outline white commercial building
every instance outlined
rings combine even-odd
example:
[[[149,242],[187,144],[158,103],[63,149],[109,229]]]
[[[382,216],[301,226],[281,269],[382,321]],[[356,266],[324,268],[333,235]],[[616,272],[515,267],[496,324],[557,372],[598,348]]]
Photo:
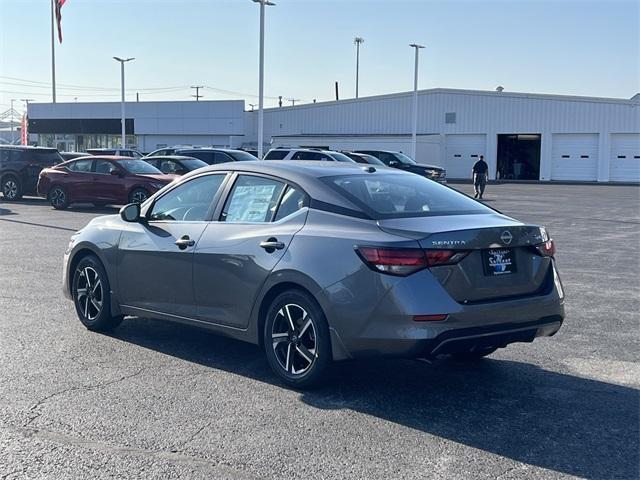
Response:
[[[621,99],[446,89],[418,91],[418,117],[416,161],[446,167],[449,178],[469,178],[473,163],[483,154],[490,167],[490,178],[522,180],[617,181],[640,182],[640,94],[628,100]],[[319,147],[338,150],[377,149],[411,151],[412,92],[265,109],[265,147],[290,146]],[[257,112],[244,112],[243,101],[127,102],[127,143],[144,151],[150,151],[166,145],[181,144],[255,147],[257,143]],[[102,103],[29,104],[30,132],[39,134],[38,143],[80,150],[93,146],[114,146],[119,142],[120,122],[120,103]]]

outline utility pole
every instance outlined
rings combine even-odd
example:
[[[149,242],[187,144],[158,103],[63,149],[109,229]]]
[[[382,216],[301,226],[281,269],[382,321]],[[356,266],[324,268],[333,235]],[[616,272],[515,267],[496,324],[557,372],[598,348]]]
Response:
[[[418,97],[417,93],[418,83],[418,68],[419,50],[425,48],[423,45],[415,44],[416,43],[408,45],[415,49],[414,83],[412,114],[412,130],[411,153],[412,160],[416,160],[417,138],[417,123]]]
[[[196,94],[191,96],[196,98],[196,101],[199,101],[199,98],[201,98],[204,96],[199,94],[199,90],[205,87],[201,86],[192,86],[189,88],[197,90],[196,91]]]
[[[14,101],[17,99],[11,99],[10,102],[11,103],[10,108],[10,121],[11,141],[12,146],[14,143],[14,111],[13,107]]]
[[[364,38],[360,37],[355,37],[354,42],[356,46],[356,77],[355,94],[355,98],[357,99],[359,95],[359,55],[360,45],[364,42]]]

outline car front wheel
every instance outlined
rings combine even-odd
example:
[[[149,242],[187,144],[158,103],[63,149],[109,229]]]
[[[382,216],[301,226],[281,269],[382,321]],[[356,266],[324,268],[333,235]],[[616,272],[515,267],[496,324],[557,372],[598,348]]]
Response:
[[[270,366],[277,376],[293,388],[308,388],[319,384],[327,372],[331,363],[331,350],[328,324],[322,311],[315,300],[308,293],[298,290],[289,290],[276,297],[268,310],[264,330],[264,348]]]
[[[61,210],[65,209],[69,206],[68,197],[65,189],[59,186],[57,186],[50,190],[48,197],[51,204],[53,208]]]
[[[98,258],[90,255],[80,260],[74,271],[72,283],[72,294],[77,314],[80,320],[87,329],[94,331],[108,331],[113,329],[121,323],[123,316],[111,316],[111,298],[109,281],[105,270]]]
[[[129,203],[142,203],[147,200],[149,196],[149,192],[146,190],[142,188],[135,188],[130,192],[129,197]]]

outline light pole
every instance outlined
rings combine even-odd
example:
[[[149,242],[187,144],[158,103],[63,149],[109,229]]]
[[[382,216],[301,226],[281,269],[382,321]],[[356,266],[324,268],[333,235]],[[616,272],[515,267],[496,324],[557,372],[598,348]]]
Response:
[[[359,95],[359,55],[360,45],[364,42],[364,38],[360,37],[355,37],[354,42],[356,46],[356,79],[355,94],[355,98],[357,99]]]
[[[129,61],[134,60],[134,58],[128,58],[124,59],[114,56],[113,59],[121,63],[121,68],[121,148],[126,148],[126,141],[125,118],[125,81],[124,64]]]
[[[263,154],[263,147],[264,125],[263,115],[264,91],[264,34],[265,12],[265,6],[275,6],[275,3],[268,0],[253,0],[253,2],[260,4],[260,36],[259,59],[259,88],[258,121],[258,146],[258,158],[262,160]]]
[[[413,114],[412,125],[412,131],[411,154],[412,159],[416,159],[417,130],[418,106],[418,97],[417,93],[418,81],[418,66],[419,50],[426,47],[422,46],[424,45],[415,44],[416,43],[408,45],[415,49],[414,85],[413,98],[412,116]]]

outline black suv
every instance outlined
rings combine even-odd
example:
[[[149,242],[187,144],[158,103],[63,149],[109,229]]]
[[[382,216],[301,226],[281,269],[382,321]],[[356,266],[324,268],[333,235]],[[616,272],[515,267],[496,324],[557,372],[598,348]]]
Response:
[[[409,157],[401,152],[378,150],[355,150],[354,153],[358,153],[370,155],[376,157],[386,165],[392,167],[415,173],[440,183],[446,183],[446,171],[444,168],[432,165],[419,164]]]
[[[9,146],[1,145],[0,150],[0,189],[5,200],[11,201],[20,199],[24,195],[37,195],[36,188],[40,172],[44,168],[50,167],[63,161],[57,149],[51,148],[20,146]]]

